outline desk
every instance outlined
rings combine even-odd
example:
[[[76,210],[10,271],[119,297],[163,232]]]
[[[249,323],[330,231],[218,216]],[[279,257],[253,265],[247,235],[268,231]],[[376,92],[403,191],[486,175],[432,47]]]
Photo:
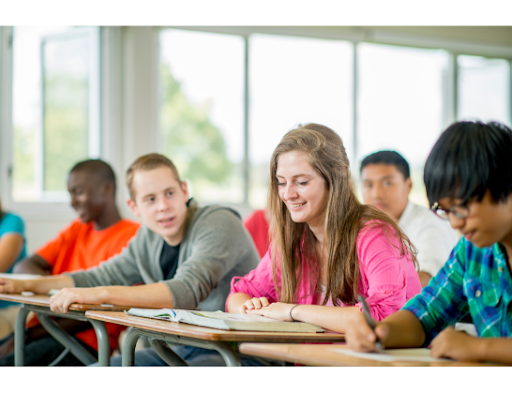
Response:
[[[28,313],[32,311],[36,314],[42,326],[60,343],[82,362],[87,365],[96,362],[96,359],[82,347],[78,340],[71,336],[66,332],[54,321],[48,316],[55,316],[83,321],[89,321],[95,330],[98,340],[98,361],[101,366],[110,366],[110,347],[109,336],[105,324],[100,321],[86,319],[85,312],[89,310],[112,310],[119,311],[131,308],[118,306],[108,307],[99,305],[79,304],[72,304],[69,308],[70,312],[66,314],[61,314],[55,313],[50,310],[50,297],[46,295],[42,295],[24,296],[20,294],[0,294],[0,300],[22,303],[21,307],[16,320],[14,336],[15,342],[15,366],[24,366],[25,342],[25,326]]]
[[[400,367],[413,366],[483,366],[489,366],[489,364],[470,362],[446,361],[440,361],[434,362],[401,360],[387,361],[381,361],[373,359],[366,359],[337,352],[338,349],[346,349],[346,345],[341,345],[337,344],[329,345],[293,344],[262,344],[244,343],[239,346],[239,351],[244,354],[266,358],[291,362],[313,366],[361,366],[365,367],[374,366],[396,366]]]
[[[238,355],[228,342],[293,342],[297,343],[306,342],[344,342],[344,335],[335,332],[315,333],[262,332],[248,331],[232,331],[215,329],[185,324],[134,316],[121,312],[95,311],[87,311],[85,315],[88,319],[119,324],[131,327],[125,339],[122,352],[122,366],[134,366],[134,352],[136,343],[140,335],[151,338],[150,343],[157,353],[170,365],[187,365],[181,359],[159,341],[163,341],[174,344],[192,345],[197,347],[215,350],[222,356],[227,366],[241,366]]]

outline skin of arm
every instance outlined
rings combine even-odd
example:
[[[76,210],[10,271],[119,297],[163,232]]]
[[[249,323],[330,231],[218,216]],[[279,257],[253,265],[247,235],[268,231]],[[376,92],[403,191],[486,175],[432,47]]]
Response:
[[[67,313],[70,304],[74,303],[99,304],[107,303],[122,306],[144,307],[155,308],[173,308],[174,304],[172,296],[167,286],[163,283],[155,283],[151,284],[138,286],[103,286],[91,288],[64,288],[57,294],[52,296],[50,299],[51,310],[58,313]]]
[[[431,347],[431,356],[439,358],[442,357],[447,357],[461,361],[478,362],[488,361],[501,363],[512,364],[512,340],[509,338],[479,338],[470,336],[463,332],[457,331],[450,327],[444,330],[432,340]]]
[[[227,312],[232,313],[244,313],[248,306],[245,302],[250,301],[251,297],[245,293],[239,292],[233,294],[228,298],[227,303]],[[268,302],[267,298],[259,298],[264,299]]]
[[[31,280],[14,280],[0,277],[0,293],[20,293],[24,291],[30,291],[39,294],[46,294],[52,289],[60,289],[68,287],[74,287],[74,282],[68,275],[57,275]]]
[[[295,321],[300,321],[313,324],[336,332],[345,333],[347,327],[350,320],[358,314],[362,315],[358,307],[331,307],[315,305],[299,305],[283,303],[273,303],[267,306],[260,304],[258,298],[254,298],[249,301],[253,301],[254,309],[247,308],[246,312],[250,314],[255,314],[264,316],[270,318],[285,321],[292,321],[292,316]]]
[[[376,323],[375,332],[370,327],[361,313],[350,320],[347,327],[345,339],[349,348],[355,351],[362,352],[373,352],[377,351],[375,344],[376,336],[378,336],[384,348],[408,348],[421,347],[425,341],[426,335],[420,322],[414,314],[406,310],[401,310]]]
[[[4,234],[0,239],[0,272],[6,272],[13,264],[17,260],[23,248],[24,240],[22,236],[13,232],[8,234]]]
[[[432,277],[429,273],[423,271],[419,271],[418,274],[421,284],[422,287],[426,287]]]
[[[290,311],[292,311],[293,320],[301,321],[317,325],[330,330],[344,333],[346,329],[348,322],[351,318],[361,313],[357,307],[332,307],[313,305],[299,305],[283,303],[269,303],[267,297],[253,298],[244,293],[235,293],[229,297],[227,306],[228,312],[255,314],[283,321],[293,321],[290,317]]]
[[[14,273],[21,274],[29,274],[46,275],[50,275],[52,271],[52,267],[45,259],[38,255],[34,254],[28,258],[23,259],[16,264],[13,270]]]

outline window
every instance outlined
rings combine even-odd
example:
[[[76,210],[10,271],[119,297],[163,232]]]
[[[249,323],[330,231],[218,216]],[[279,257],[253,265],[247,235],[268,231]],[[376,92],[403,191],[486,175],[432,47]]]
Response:
[[[14,29],[13,52],[13,160],[12,199],[16,202],[39,201],[64,201],[68,199],[65,180],[70,169],[79,160],[99,157],[100,149],[99,55],[99,28],[39,27],[20,27]]]
[[[256,209],[266,207],[270,157],[275,148],[285,133],[299,125],[311,122],[323,124],[335,130],[341,137],[350,158],[352,154],[352,68],[352,44],[345,42],[293,37],[282,37],[256,34],[250,37],[250,125],[249,154],[251,166],[249,204]]]
[[[326,33],[325,38],[289,36],[284,28],[272,35],[265,29],[221,28],[225,34],[214,32],[171,29],[160,30],[161,56],[161,106],[160,133],[163,138],[162,151],[175,161],[182,175],[190,180],[199,202],[241,203],[252,208],[262,208],[266,205],[270,156],[284,134],[300,124],[311,122],[324,124],[338,132],[344,143],[356,181],[361,160],[367,155],[379,150],[390,149],[399,151],[410,163],[413,186],[410,200],[424,206],[428,205],[423,180],[423,167],[430,151],[442,131],[453,119],[474,118],[500,121],[510,125],[510,61],[455,54],[443,49],[428,49],[363,42],[344,41]],[[244,176],[247,163],[250,177]],[[420,45],[431,45],[425,39]]]
[[[443,75],[448,64],[448,57],[445,51],[408,48],[363,43],[358,46],[359,66],[359,157],[356,165],[358,171],[361,160],[367,155],[380,150],[396,150],[409,162],[413,187],[410,197],[413,202],[427,206],[423,178],[423,166],[433,145],[442,131],[443,107]]]
[[[181,177],[189,181],[194,196],[202,203],[219,202],[242,203],[244,196],[244,182],[242,177],[244,136],[244,41],[242,37],[217,34],[171,30],[163,30],[160,36],[161,53],[160,68],[161,107],[160,116],[161,135],[163,140],[162,150],[176,165]]]
[[[483,121],[498,121],[510,126],[510,95],[509,91],[510,87],[510,63],[502,59],[490,59],[474,56],[461,55],[457,57],[458,69],[458,119],[472,120],[479,119]]]

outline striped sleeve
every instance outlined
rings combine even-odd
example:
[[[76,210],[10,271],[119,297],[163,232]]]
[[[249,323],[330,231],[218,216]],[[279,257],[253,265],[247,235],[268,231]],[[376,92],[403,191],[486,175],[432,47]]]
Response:
[[[402,309],[410,311],[418,318],[422,325],[426,335],[425,346],[429,345],[432,339],[446,327],[457,322],[469,312],[469,310],[463,284],[466,266],[468,259],[472,255],[467,255],[464,239],[461,239],[450,255],[449,259],[443,267],[431,281],[427,287],[423,288],[422,292],[407,302]]]

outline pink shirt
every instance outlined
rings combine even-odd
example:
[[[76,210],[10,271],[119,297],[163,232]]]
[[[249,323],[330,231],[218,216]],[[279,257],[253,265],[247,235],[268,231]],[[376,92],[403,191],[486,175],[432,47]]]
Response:
[[[388,240],[380,227],[365,227],[359,233],[356,244],[358,255],[360,272],[359,293],[365,297],[371,312],[371,316],[378,321],[399,310],[410,299],[421,291],[421,283],[409,253],[400,258],[400,250],[392,246],[389,241],[398,241],[395,237]],[[278,301],[272,275],[270,252],[268,251],[256,268],[243,277],[233,277],[231,284],[231,294],[239,292],[245,293],[252,297],[267,297],[270,303]],[[310,293],[308,284],[303,282],[300,286],[298,304],[318,304],[321,297],[318,293]],[[363,311],[360,303],[355,304]],[[326,305],[332,306],[330,299]],[[280,281],[279,268],[277,274]]]

